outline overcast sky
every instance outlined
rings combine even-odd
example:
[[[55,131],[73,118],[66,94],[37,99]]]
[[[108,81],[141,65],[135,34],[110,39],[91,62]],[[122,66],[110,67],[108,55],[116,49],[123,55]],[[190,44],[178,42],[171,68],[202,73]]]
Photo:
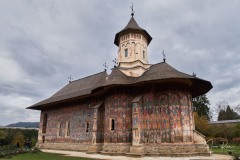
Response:
[[[101,0],[31,0],[0,0],[0,115],[0,125],[23,121],[39,121],[39,111],[27,110],[25,108],[51,96],[69,82],[67,77],[71,74],[74,80],[103,71],[103,65],[106,61],[109,74],[113,65],[112,60],[117,57],[117,47],[113,43],[115,34],[125,27],[130,19],[130,7],[132,1],[124,0],[119,1]],[[167,63],[179,70],[188,74],[197,73],[197,77],[211,81],[213,88],[207,95],[211,103],[212,109],[218,101],[225,100],[232,106],[240,104],[240,17],[240,0],[173,0],[169,1],[163,0],[133,0],[136,20],[140,27],[144,28],[153,38],[148,48],[149,60],[151,64],[162,62],[162,50],[165,50]]]

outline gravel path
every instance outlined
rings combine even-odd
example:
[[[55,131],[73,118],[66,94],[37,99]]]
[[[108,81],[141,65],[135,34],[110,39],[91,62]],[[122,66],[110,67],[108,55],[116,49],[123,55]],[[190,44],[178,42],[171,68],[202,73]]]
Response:
[[[42,149],[43,152],[55,153],[64,154],[67,156],[80,157],[85,157],[97,159],[112,160],[232,160],[231,156],[227,155],[224,155],[214,154],[210,157],[195,156],[193,157],[150,157],[134,158],[123,156],[110,156],[98,154],[87,154],[84,152],[68,151],[56,150],[52,150]]]

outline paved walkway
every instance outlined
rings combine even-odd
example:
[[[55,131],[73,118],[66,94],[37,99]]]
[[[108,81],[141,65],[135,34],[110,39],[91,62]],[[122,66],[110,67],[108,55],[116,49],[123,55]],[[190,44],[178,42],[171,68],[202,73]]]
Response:
[[[80,157],[84,157],[97,159],[112,160],[232,160],[231,156],[227,155],[224,155],[214,154],[210,157],[195,156],[193,157],[150,157],[134,158],[123,156],[110,156],[98,154],[87,154],[84,152],[69,151],[55,150],[50,150],[42,149],[43,152],[55,153],[64,154],[67,156]]]

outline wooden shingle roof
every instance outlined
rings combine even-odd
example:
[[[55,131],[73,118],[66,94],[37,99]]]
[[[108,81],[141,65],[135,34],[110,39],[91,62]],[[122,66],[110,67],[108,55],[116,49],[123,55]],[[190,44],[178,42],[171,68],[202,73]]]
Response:
[[[148,44],[151,42],[152,38],[147,31],[140,27],[139,26],[133,17],[132,16],[129,22],[126,27],[116,34],[115,37],[114,44],[118,46],[119,46],[119,42],[120,34],[128,32],[139,32],[141,33],[146,37]]]
[[[145,72],[142,76],[138,77],[130,77],[121,72],[119,68],[114,68],[109,76],[106,72],[102,72],[74,81],[68,84],[52,96],[51,97],[27,108],[32,109],[39,109],[41,106],[56,102],[62,101],[70,99],[84,96],[92,94],[94,90],[106,87],[114,86],[119,85],[132,85],[141,83],[146,82],[159,81],[157,82],[165,81],[178,80],[189,81],[191,82],[190,91],[193,97],[195,97],[207,93],[212,87],[210,82],[190,75],[183,73],[177,70],[168,64],[163,62],[151,66],[148,71]]]
[[[55,102],[61,101],[69,99],[86,95],[91,94],[93,90],[101,86],[105,83],[107,74],[106,72],[102,72],[74,81],[71,82],[65,86],[56,93],[47,99],[40,102],[36,104],[29,107],[27,107],[31,109],[35,109],[39,106],[49,104]]]

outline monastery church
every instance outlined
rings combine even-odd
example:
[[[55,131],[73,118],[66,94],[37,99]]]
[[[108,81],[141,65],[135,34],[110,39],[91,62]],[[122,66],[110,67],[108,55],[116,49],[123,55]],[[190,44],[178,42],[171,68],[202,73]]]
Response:
[[[148,32],[139,26],[134,18],[133,12],[132,16],[126,27],[116,34],[114,43],[118,48],[118,62],[109,75],[105,71],[76,80],[72,81],[50,97],[27,108],[41,111],[39,133],[37,147],[45,149],[54,149],[83,151],[89,153],[97,153],[115,155],[142,156],[146,155],[173,156],[187,156],[198,155],[209,156],[210,152],[203,135],[195,130],[193,113],[192,98],[207,93],[212,87],[210,82],[191,75],[186,74],[177,70],[170,65],[166,63],[165,58],[162,63],[152,64],[148,63],[148,46],[152,39]]]

